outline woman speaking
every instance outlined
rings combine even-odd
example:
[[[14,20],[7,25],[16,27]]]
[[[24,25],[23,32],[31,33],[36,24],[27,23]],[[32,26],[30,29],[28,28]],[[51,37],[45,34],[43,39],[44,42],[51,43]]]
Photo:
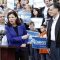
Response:
[[[28,53],[26,45],[29,35],[27,34],[24,24],[20,22],[20,21],[16,12],[14,11],[10,11],[7,16],[8,21],[6,27],[6,34],[8,42],[8,46],[9,46],[13,47],[11,46],[15,47],[19,47],[21,48],[16,48],[16,53],[15,57],[16,55],[16,60],[19,60],[20,57],[20,60],[28,60],[28,54],[27,56]]]

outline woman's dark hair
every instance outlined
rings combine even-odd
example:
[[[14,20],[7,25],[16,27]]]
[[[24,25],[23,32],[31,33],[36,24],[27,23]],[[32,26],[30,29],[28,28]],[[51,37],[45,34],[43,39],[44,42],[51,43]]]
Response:
[[[35,17],[35,14],[34,16],[33,11],[34,9],[38,12],[37,17],[42,17],[40,10],[37,8],[33,8],[32,11],[32,16],[30,17]]]
[[[17,19],[16,20],[16,24],[19,25],[21,24],[20,19],[18,17],[17,13],[13,10],[11,11],[7,14],[8,23],[7,21],[7,25],[10,26],[11,26],[11,23],[9,21],[9,15],[13,14]]]
[[[19,19],[21,24],[23,24],[23,21],[20,17]]]

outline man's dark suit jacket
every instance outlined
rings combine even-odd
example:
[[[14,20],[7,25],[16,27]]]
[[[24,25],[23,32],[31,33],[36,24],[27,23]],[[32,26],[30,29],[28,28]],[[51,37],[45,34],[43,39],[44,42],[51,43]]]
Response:
[[[60,17],[59,17],[55,27],[55,35],[56,47],[60,47]],[[51,38],[50,40],[51,36],[51,28],[53,20],[51,20],[53,19],[49,20],[47,30],[47,36],[48,42],[47,43],[47,47],[50,48],[51,42]]]
[[[42,7],[41,9],[40,7],[40,11],[44,18],[44,13],[43,12],[45,8],[46,7]],[[51,18],[51,17],[48,12],[47,10],[47,18]]]

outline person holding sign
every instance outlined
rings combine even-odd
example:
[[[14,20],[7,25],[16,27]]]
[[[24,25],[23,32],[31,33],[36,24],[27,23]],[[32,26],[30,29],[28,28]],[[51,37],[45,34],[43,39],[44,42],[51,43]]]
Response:
[[[39,49],[39,53],[41,57],[41,59],[47,60],[46,59],[48,58],[45,58],[49,56],[48,55],[49,52],[47,48],[41,48]],[[39,37],[42,38],[47,38],[47,33],[46,29],[47,31],[46,25],[41,25],[40,30]]]
[[[33,48],[32,49],[32,44],[34,41],[32,37],[35,36],[34,33],[34,32],[38,32],[36,28],[35,30],[35,26],[34,22],[31,21],[29,24],[29,30],[30,28],[29,32],[30,30],[33,34],[30,35],[32,39],[31,38],[31,43],[29,45],[30,50],[29,48],[30,52],[30,56],[32,56],[32,58],[30,59],[34,60],[38,60],[37,53],[37,49]],[[38,34],[37,35],[38,37]]]

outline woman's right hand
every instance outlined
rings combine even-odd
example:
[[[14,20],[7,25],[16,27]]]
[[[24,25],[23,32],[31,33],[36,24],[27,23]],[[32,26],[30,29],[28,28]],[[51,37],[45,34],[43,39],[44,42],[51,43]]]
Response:
[[[25,35],[24,36],[23,34],[22,39],[26,39],[29,38],[29,34]]]

